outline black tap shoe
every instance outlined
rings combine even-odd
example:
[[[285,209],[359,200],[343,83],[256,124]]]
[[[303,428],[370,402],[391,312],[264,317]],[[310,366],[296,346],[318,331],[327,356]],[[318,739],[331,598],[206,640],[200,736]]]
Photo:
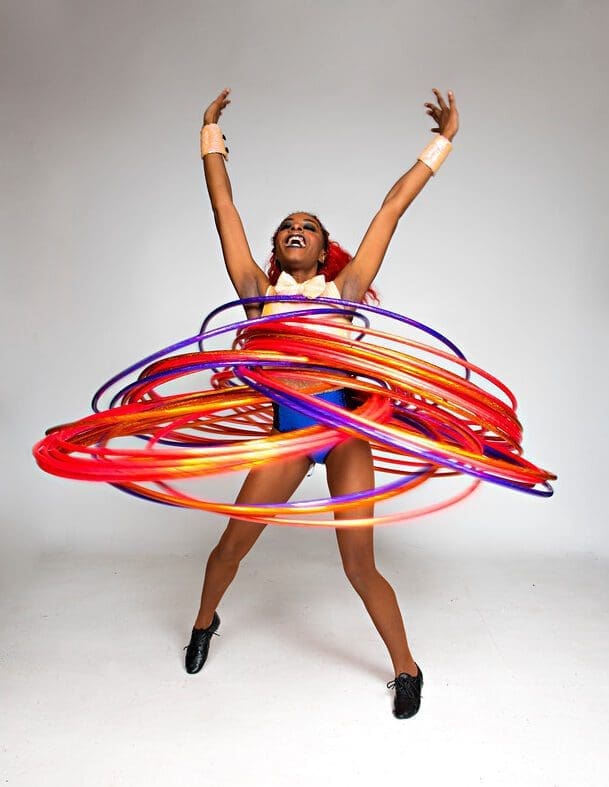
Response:
[[[406,673],[402,673],[387,684],[387,688],[396,688],[396,693],[394,703],[394,715],[399,719],[409,718],[415,715],[418,711],[420,707],[421,697],[421,691],[423,684],[423,675],[418,665],[416,665],[418,671],[416,676],[411,676]]]
[[[186,671],[190,674],[198,673],[205,663],[208,655],[211,637],[215,634],[220,624],[220,618],[215,611],[212,623],[205,629],[201,629],[193,628],[191,638],[189,645],[185,647],[186,651],[185,664]]]

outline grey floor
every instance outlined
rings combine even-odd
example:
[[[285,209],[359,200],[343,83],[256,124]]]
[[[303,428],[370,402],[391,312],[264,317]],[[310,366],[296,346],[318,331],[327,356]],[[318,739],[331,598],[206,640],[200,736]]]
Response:
[[[384,684],[393,677],[386,653],[360,602],[345,581],[328,534],[302,539],[297,553],[281,534],[270,532],[264,549],[254,549],[221,605],[221,636],[213,639],[209,660],[200,675],[187,676],[181,663],[197,601],[204,553],[165,557],[47,555],[2,599],[1,700],[1,784],[106,787],[113,785],[364,785],[382,784],[519,785],[605,785],[609,782],[608,745],[609,592],[606,561],[585,555],[469,555],[425,549],[395,548],[395,540],[377,546],[378,562],[398,593],[414,654],[426,677],[421,712],[412,720],[398,721],[391,716],[391,694]]]

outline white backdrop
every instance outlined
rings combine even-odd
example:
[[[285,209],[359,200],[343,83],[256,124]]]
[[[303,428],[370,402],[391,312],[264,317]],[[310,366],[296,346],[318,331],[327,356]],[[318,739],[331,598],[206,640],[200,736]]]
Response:
[[[90,395],[104,379],[143,355],[195,332],[204,313],[234,296],[222,263],[202,175],[197,142],[202,110],[224,85],[232,87],[232,102],[221,121],[231,149],[230,177],[255,257],[264,264],[275,225],[287,212],[303,209],[318,213],[334,237],[353,252],[388,188],[413,162],[430,137],[431,124],[423,106],[434,87],[455,92],[462,123],[449,160],[403,217],[377,282],[384,306],[408,314],[450,335],[472,360],[496,374],[516,392],[525,429],[525,455],[560,474],[554,498],[546,501],[488,486],[462,506],[392,531],[386,538],[462,549],[609,552],[603,502],[607,441],[605,345],[608,325],[606,149],[607,7],[597,2],[333,2],[133,2],[57,2],[4,2],[0,66],[4,123],[2,145],[3,496],[2,524],[6,567],[20,567],[44,550],[181,553],[220,531],[221,519],[139,502],[106,487],[60,480],[39,472],[29,452],[47,426],[87,414]],[[214,493],[231,498],[238,481],[228,478],[213,486]],[[293,530],[293,542],[319,534]]]

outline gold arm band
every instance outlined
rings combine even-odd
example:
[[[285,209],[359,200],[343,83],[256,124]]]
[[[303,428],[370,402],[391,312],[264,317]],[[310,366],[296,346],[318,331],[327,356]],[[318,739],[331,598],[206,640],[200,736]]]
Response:
[[[432,141],[428,144],[419,156],[418,159],[429,167],[434,175],[446,158],[452,149],[452,143],[445,137],[437,134]]]
[[[201,158],[210,153],[220,153],[227,162],[228,159],[228,150],[225,145],[225,138],[218,124],[207,124],[202,126],[201,131]]]

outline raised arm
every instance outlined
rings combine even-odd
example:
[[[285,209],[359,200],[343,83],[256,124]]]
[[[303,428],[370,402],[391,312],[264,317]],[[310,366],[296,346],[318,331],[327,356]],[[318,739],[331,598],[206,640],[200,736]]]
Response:
[[[433,173],[430,167],[418,160],[394,185],[387,194],[379,210],[373,219],[352,261],[344,268],[336,278],[336,283],[345,299],[359,302],[370,286],[378,271],[400,218],[431,177]],[[452,141],[458,129],[458,113],[454,96],[452,90],[448,92],[448,106],[438,90],[433,88],[438,104],[426,103],[427,111],[437,125],[431,130]]]
[[[253,259],[239,214],[233,202],[232,190],[223,155],[215,152],[206,154],[203,158],[204,174],[217,230],[219,235],[225,262],[229,276],[240,298],[254,297],[265,292],[269,280]],[[204,112],[203,126],[217,123],[224,109],[231,101],[228,97],[230,90],[225,88]],[[246,310],[255,314],[256,309]]]

